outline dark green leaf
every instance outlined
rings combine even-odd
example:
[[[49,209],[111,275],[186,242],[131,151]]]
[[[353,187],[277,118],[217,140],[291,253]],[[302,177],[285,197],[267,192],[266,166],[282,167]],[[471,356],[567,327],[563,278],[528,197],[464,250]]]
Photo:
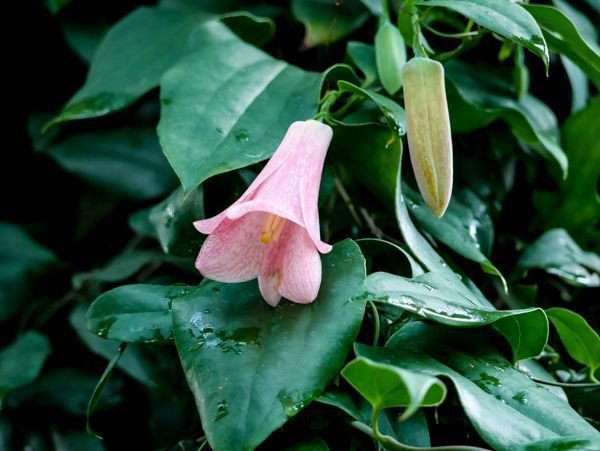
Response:
[[[83,343],[94,353],[110,361],[115,354],[119,345],[118,341],[109,340],[101,338],[89,331],[87,327],[86,313],[87,307],[81,303],[73,309],[69,317],[69,322]],[[149,363],[139,348],[131,345],[118,362],[117,367],[134,379],[147,386],[155,388],[156,386]]]
[[[358,0],[347,0],[343,2],[325,2],[317,0],[292,0],[292,12],[296,19],[303,23],[305,27],[304,47],[308,48],[322,44],[329,44],[338,40],[360,27],[369,18],[369,13]]]
[[[584,40],[577,28],[571,21],[568,16],[558,9],[551,6],[541,5],[523,5],[532,15],[541,27],[550,49],[566,56],[581,68],[596,86],[600,88],[600,54],[595,43],[589,43]]]
[[[400,136],[406,134],[406,119],[404,109],[394,101],[373,91],[359,87],[351,83],[344,81],[339,81],[338,85],[341,92],[348,92],[369,98],[376,103],[392,130]]]
[[[41,371],[46,359],[51,352],[51,348],[49,340],[43,335],[34,331],[29,331],[20,336],[8,346],[0,351],[0,407],[6,395],[10,391],[28,384],[34,381]]]
[[[600,234],[594,226],[600,219],[600,198],[597,191],[597,184],[600,177],[600,141],[598,137],[597,126],[600,115],[600,99],[595,99],[585,109],[570,117],[563,126],[562,133],[565,149],[568,156],[571,169],[569,177],[560,185],[560,191],[555,193],[545,192],[539,192],[534,194],[534,202],[547,228],[556,227],[563,227],[568,230],[571,235],[584,242],[593,241],[600,246]]]
[[[162,343],[170,341],[173,336],[171,321],[171,302],[176,297],[194,290],[190,287],[176,286],[144,285],[125,285],[106,292],[96,299],[89,308],[87,315],[89,330],[103,338],[112,339],[130,343]]]
[[[55,451],[104,451],[105,448],[100,440],[83,432],[79,432],[59,433],[54,430],[52,435],[54,448]]]
[[[221,16],[221,20],[242,39],[250,44],[260,47],[269,42],[275,33],[275,24],[272,19],[268,18],[259,17],[244,11],[226,13]]]
[[[496,275],[507,285],[500,271],[491,262],[485,254],[491,252],[491,237],[493,233],[493,226],[487,211],[487,207],[475,193],[467,190],[455,192],[445,213],[441,218],[437,218],[426,205],[420,195],[405,184],[401,187],[410,212],[420,226],[437,240],[443,243],[459,254],[466,258],[479,263],[485,272]]]
[[[600,365],[600,336],[588,323],[582,316],[568,309],[557,307],[553,307],[546,311],[548,317],[556,329],[560,337],[563,344],[571,357],[578,362],[587,366],[591,369],[592,377]]]
[[[273,310],[261,298],[255,282],[240,284],[223,284],[207,281],[190,294],[175,299],[173,303],[173,317],[175,340],[185,373],[197,403],[204,430],[213,448],[234,450],[253,449],[271,433],[318,396],[340,368],[358,331],[364,311],[364,302],[351,300],[364,278],[364,260],[356,244],[349,240],[336,245],[331,253],[323,257],[323,280],[318,299],[312,305],[299,305],[286,302]]]
[[[73,173],[91,185],[116,196],[137,200],[154,198],[166,193],[176,186],[176,177],[170,169],[167,161],[161,151],[155,130],[151,128],[121,128],[105,131],[77,134],[50,146],[49,153],[65,170]]]
[[[20,228],[13,224],[0,222],[0,321],[7,319],[17,311],[22,301],[31,289],[31,279],[58,261],[52,252],[33,240]]]
[[[548,49],[541,30],[533,17],[518,4],[508,0],[426,0],[418,3],[424,6],[439,6],[453,10],[467,17],[482,26],[525,47],[540,57],[547,67],[549,63]]]
[[[321,79],[318,74],[303,71],[282,61],[276,60],[259,50],[241,41],[222,24],[214,23],[199,30],[194,36],[197,51],[187,57],[165,75],[161,84],[162,111],[158,130],[163,149],[187,193],[211,176],[259,162],[272,155],[292,121],[310,119],[316,112]],[[270,108],[272,103],[279,107]]]
[[[355,349],[358,355],[375,361],[432,376],[446,376],[453,383],[466,414],[477,431],[495,450],[510,450],[542,440],[553,440],[560,444],[565,438],[577,435],[581,438],[589,438],[598,444],[598,433],[564,401],[545,388],[532,381],[489,347],[483,337],[471,336],[471,332],[461,332],[457,344],[453,345],[453,337],[445,328],[428,326],[417,323],[411,323],[403,328],[392,337],[385,348],[373,348],[361,345]],[[444,341],[445,346],[439,346],[440,340]]]
[[[554,229],[546,232],[532,244],[527,247],[517,264],[517,269],[525,271],[536,268],[544,269],[548,273],[558,276],[566,282],[578,286],[584,286],[593,287],[600,286],[600,257],[594,253],[583,251],[564,229]]]
[[[157,86],[164,72],[172,66],[184,55],[190,51],[189,42],[192,33],[211,17],[206,15],[192,14],[158,8],[140,7],[113,26],[105,36],[94,56],[86,82],[67,104],[56,118],[51,121],[48,125],[71,120],[98,117],[125,108],[144,94]]]
[[[540,152],[556,161],[565,177],[568,169],[567,157],[560,145],[557,121],[553,112],[541,101],[529,94],[518,100],[510,84],[496,74],[485,68],[470,66],[457,60],[453,60],[445,65],[446,75],[450,82],[447,87],[452,130],[456,132],[468,132],[482,127],[497,119],[507,121],[516,137],[535,146],[540,146]]]

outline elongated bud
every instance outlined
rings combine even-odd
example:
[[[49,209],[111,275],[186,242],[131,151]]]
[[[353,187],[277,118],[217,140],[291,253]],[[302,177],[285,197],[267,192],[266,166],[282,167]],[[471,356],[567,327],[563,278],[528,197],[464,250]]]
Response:
[[[375,52],[377,69],[381,83],[385,90],[390,94],[394,94],[399,90],[402,85],[402,68],[406,61],[406,51],[404,41],[398,29],[387,20],[379,29],[375,37]]]
[[[414,173],[420,191],[429,208],[439,217],[443,215],[451,198],[453,174],[453,163],[451,133],[444,80],[444,68],[438,61],[417,57],[405,64],[403,71],[404,95],[407,123],[407,132],[410,156]]]

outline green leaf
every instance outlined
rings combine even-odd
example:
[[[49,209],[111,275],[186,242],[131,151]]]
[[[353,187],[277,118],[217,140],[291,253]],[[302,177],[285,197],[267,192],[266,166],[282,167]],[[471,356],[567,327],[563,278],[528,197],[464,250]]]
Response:
[[[355,41],[350,41],[347,45],[347,55],[352,62],[363,74],[365,78],[364,83],[365,87],[374,83],[378,78],[377,71],[374,48],[370,45]]]
[[[564,346],[571,357],[578,362],[589,367],[593,376],[597,369],[600,368],[600,336],[582,316],[568,309],[557,307],[553,307],[546,311],[548,317],[556,329]]]
[[[187,193],[211,176],[246,166],[264,160],[272,155],[292,121],[309,119],[316,113],[320,87],[320,75],[302,70],[272,57],[241,41],[223,25],[215,23],[198,31],[193,38],[198,41],[197,52],[191,54],[164,76],[161,85],[162,109],[158,132],[165,153]]]
[[[325,441],[318,437],[314,437],[309,439],[303,440],[285,448],[284,447],[284,451],[328,451],[330,449]]]
[[[17,312],[21,303],[31,289],[31,280],[57,262],[56,256],[52,252],[33,240],[19,227],[13,224],[0,222],[0,321],[6,320]]]
[[[174,298],[185,294],[193,290],[191,287],[178,286],[138,285],[125,285],[106,292],[97,298],[91,305],[87,313],[88,329],[101,337],[131,343],[162,343],[169,342],[173,337],[171,321],[171,303]]]
[[[158,252],[137,250],[131,251],[127,250],[112,259],[103,267],[89,271],[75,274],[72,279],[73,289],[78,290],[86,283],[94,282],[105,283],[112,283],[121,281],[130,278],[147,265],[162,259],[162,254]]]
[[[120,128],[109,130],[78,134],[50,146],[47,152],[66,170],[73,173],[89,184],[117,197],[139,200],[155,198],[173,189],[177,185],[176,177],[170,169],[167,161],[161,151],[155,130],[151,128]]]
[[[529,93],[517,100],[516,95],[509,83],[495,73],[486,68],[470,66],[455,59],[445,65],[446,75],[450,82],[447,87],[452,130],[456,132],[468,132],[482,127],[497,119],[501,119],[509,124],[515,136],[529,144],[540,146],[539,150],[543,156],[549,157],[556,161],[565,178],[568,167],[568,160],[560,144],[558,127],[555,115],[546,105]]]
[[[363,357],[360,357],[350,362],[340,373],[371,405],[375,411],[391,407],[406,407],[399,420],[407,419],[422,406],[437,406],[444,401],[446,394],[446,387],[439,379],[405,370],[394,366],[378,363]]]
[[[559,192],[535,192],[533,199],[539,213],[544,221],[545,228],[559,227],[564,228],[574,237],[584,243],[594,241],[596,246],[600,245],[600,235],[594,225],[600,221],[600,198],[597,191],[597,182],[600,177],[600,142],[597,138],[597,122],[600,115],[600,98],[596,98],[587,107],[576,114],[569,117],[562,127],[562,133],[565,150],[568,156],[571,169],[569,177],[561,184]]]
[[[34,381],[41,371],[45,361],[51,352],[51,348],[49,340],[43,335],[34,331],[29,331],[20,336],[8,346],[0,351],[0,407],[7,393],[15,389],[26,385]]]
[[[527,247],[517,263],[517,270],[524,271],[536,268],[543,269],[550,274],[556,275],[566,282],[575,286],[600,287],[600,256],[592,252],[583,251],[564,229],[553,229],[546,232],[532,244]]]
[[[77,54],[82,61],[89,65],[93,59],[94,54],[107,31],[107,25],[91,25],[87,24],[84,26],[80,24],[72,23],[65,23],[62,28],[65,39],[70,48]]]
[[[174,65],[181,57],[190,51],[189,42],[190,35],[207,20],[210,16],[146,7],[140,7],[121,20],[109,30],[96,51],[85,83],[69,101],[58,116],[46,126],[66,121],[102,116],[127,107],[144,94],[157,86],[164,72]]]
[[[231,30],[243,40],[254,46],[261,47],[268,43],[275,34],[275,24],[273,20],[269,18],[255,16],[255,15],[245,11],[237,11],[223,14],[220,18],[222,22],[226,24]]]
[[[447,377],[453,384],[466,415],[482,438],[494,449],[501,451],[515,449],[542,440],[559,443],[563,442],[565,437],[577,436],[599,442],[598,432],[573,410],[565,400],[561,399],[513,367],[508,361],[493,350],[484,337],[466,329],[453,335],[446,328],[428,326],[422,323],[414,322],[405,326],[391,338],[385,348],[372,348],[358,344],[355,349],[358,356],[426,375]],[[439,346],[442,340],[445,346]]]
[[[88,330],[87,326],[86,313],[87,307],[83,304],[78,304],[71,312],[69,319],[70,324],[86,347],[96,354],[110,361],[115,354],[120,343],[116,341],[103,339]],[[156,384],[153,379],[153,375],[148,360],[143,353],[141,349],[131,345],[117,363],[117,367],[134,379],[149,387],[156,388]]]
[[[548,68],[549,59],[547,46],[540,28],[532,16],[518,4],[508,0],[425,0],[417,4],[430,7],[435,6],[448,8],[465,16],[482,26],[525,47],[541,58],[544,63]]]
[[[375,51],[377,70],[381,83],[387,93],[391,95],[395,94],[402,87],[402,69],[406,61],[406,48],[401,34],[397,27],[387,20],[379,27],[375,37]]]
[[[514,360],[538,356],[546,344],[548,336],[548,322],[542,309],[535,308],[516,310],[496,310],[492,306],[482,305],[481,301],[471,293],[465,291],[464,286],[456,279],[449,278],[435,272],[430,272],[414,278],[408,278],[380,272],[369,275],[364,285],[366,291],[361,296],[401,308],[424,318],[455,327],[471,327],[492,324],[507,338],[513,348]]]
[[[185,196],[182,188],[179,188],[163,201],[148,211],[148,221],[153,229],[153,233],[158,239],[163,251],[168,254],[183,257],[195,256],[198,252],[205,237],[193,227],[193,222],[204,218],[204,199],[202,186]]]
[[[578,30],[576,26],[565,13],[552,6],[540,5],[523,5],[535,19],[543,30],[545,38],[551,50],[555,51],[566,56],[582,69],[596,87],[600,87],[600,54],[595,44],[586,42]]]
[[[189,294],[173,300],[173,320],[175,341],[189,385],[196,400],[204,430],[211,446],[216,449],[242,450],[255,448],[275,430],[319,395],[341,367],[361,324],[365,303],[351,299],[364,279],[365,263],[357,245],[349,240],[336,245],[331,253],[323,257],[323,279],[319,296],[313,304],[301,305],[285,302],[273,310],[260,297],[255,281],[242,284],[224,284],[206,281]]]
[[[45,0],[45,4],[48,10],[54,15],[58,14],[61,10],[71,2],[71,0]]]
[[[329,44],[342,38],[361,26],[362,26],[369,17],[369,13],[358,0],[348,0],[340,3],[330,2],[325,2],[318,0],[292,0],[291,6],[292,12],[295,18],[304,24],[306,30],[303,45],[308,48],[323,44]]]
[[[479,263],[484,271],[499,277],[506,287],[506,282],[499,270],[495,267],[485,254],[491,251],[491,237],[493,233],[493,226],[487,211],[487,207],[481,199],[473,192],[466,190],[455,192],[445,213],[441,218],[437,218],[427,206],[421,196],[404,183],[402,189],[409,210],[421,228],[431,235],[437,240],[443,243],[462,256],[468,259]]]
[[[339,81],[338,85],[340,92],[348,92],[368,98],[377,104],[378,107],[392,130],[399,136],[406,134],[406,118],[404,109],[394,101],[373,91],[359,87],[347,81]]]
[[[104,451],[105,448],[100,440],[83,432],[78,432],[58,433],[57,431],[53,431],[52,436],[54,448],[55,451]]]

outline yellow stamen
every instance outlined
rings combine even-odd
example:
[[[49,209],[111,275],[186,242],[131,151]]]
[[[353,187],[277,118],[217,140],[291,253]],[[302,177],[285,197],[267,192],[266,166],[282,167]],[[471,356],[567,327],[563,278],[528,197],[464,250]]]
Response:
[[[278,241],[285,225],[285,221],[282,217],[269,213],[264,223],[263,229],[260,237],[260,241],[264,244],[268,244],[272,241]]]

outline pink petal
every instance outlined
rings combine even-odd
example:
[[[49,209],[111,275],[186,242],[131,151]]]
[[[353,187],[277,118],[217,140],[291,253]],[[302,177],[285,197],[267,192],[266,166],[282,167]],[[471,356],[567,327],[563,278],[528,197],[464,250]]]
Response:
[[[224,219],[213,232],[208,236],[201,249],[196,261],[196,267],[204,277],[223,282],[241,282],[257,278],[265,252],[265,246],[260,240],[263,225],[267,214],[258,212],[249,214],[237,220]]]
[[[289,224],[286,229],[285,241],[282,241],[279,257],[280,276],[279,293],[284,297],[296,303],[309,303],[314,301],[317,296],[321,282],[322,270],[320,256],[318,251],[308,234],[306,230],[294,224]]]
[[[278,291],[277,287],[278,283],[278,279],[276,275],[262,275],[262,274],[258,276],[259,289],[263,297],[267,303],[273,307],[276,307],[279,303],[281,299],[281,296]]]

